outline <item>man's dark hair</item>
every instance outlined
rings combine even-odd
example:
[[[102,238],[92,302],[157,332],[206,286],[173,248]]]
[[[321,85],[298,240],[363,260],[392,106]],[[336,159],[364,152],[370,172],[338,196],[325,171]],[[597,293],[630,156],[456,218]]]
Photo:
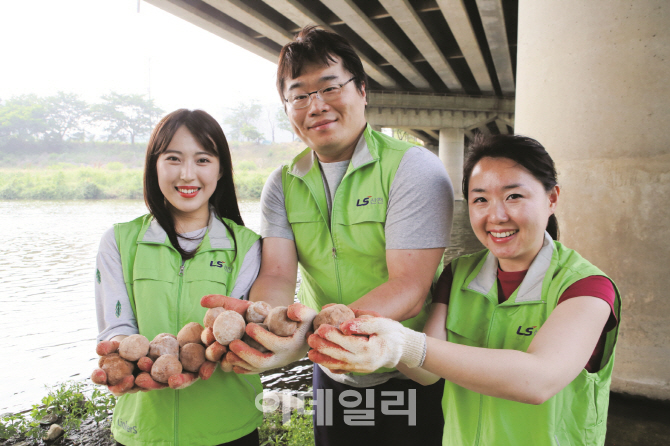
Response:
[[[362,92],[363,84],[367,85],[367,77],[360,59],[353,48],[345,38],[337,34],[312,26],[307,26],[298,33],[294,40],[283,47],[280,53],[277,72],[277,87],[281,100],[285,103],[284,88],[286,79],[293,79],[301,75],[305,64],[319,64],[327,66],[336,61],[336,57],[341,59],[343,67],[355,77],[354,81],[358,90]]]
[[[502,135],[486,136],[482,134],[478,134],[470,145],[464,164],[462,189],[466,202],[468,198],[469,181],[474,167],[484,157],[497,158],[505,158],[510,159],[530,172],[543,186],[546,192],[550,192],[557,183],[557,174],[553,160],[543,146],[536,140],[529,137],[517,135]],[[553,213],[549,218],[546,229],[554,240],[558,240],[559,234],[558,221]]]
[[[170,241],[175,249],[186,259],[192,258],[196,251],[186,252],[179,244],[173,216],[167,202],[159,186],[157,170],[157,161],[159,157],[167,148],[178,129],[183,125],[207,152],[217,157],[219,161],[221,178],[217,182],[216,188],[209,201],[217,216],[227,218],[240,225],[244,225],[239,209],[233,179],[233,170],[229,147],[223,131],[217,121],[209,114],[201,110],[195,110],[179,109],[165,116],[157,125],[151,135],[147,148],[144,175],[144,197],[148,210],[166,232]],[[235,242],[234,232],[226,225],[231,236]]]

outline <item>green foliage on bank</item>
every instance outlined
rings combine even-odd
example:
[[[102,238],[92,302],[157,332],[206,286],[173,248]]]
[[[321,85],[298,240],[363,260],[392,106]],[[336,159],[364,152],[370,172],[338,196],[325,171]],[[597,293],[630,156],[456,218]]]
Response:
[[[0,148],[0,200],[23,200],[27,199],[48,200],[114,199],[143,199],[142,177],[146,145],[115,142],[63,142],[59,144],[36,141],[25,146]],[[268,144],[232,141],[230,145],[238,197],[241,201],[259,199],[264,183],[273,169],[288,162],[305,147],[300,142]]]
[[[99,389],[94,389],[89,397],[84,396],[84,385],[76,382],[67,382],[50,389],[48,395],[41,399],[41,403],[34,405],[28,413],[6,414],[0,418],[0,439],[6,440],[11,439],[24,439],[30,443],[37,444],[46,433],[45,429],[40,425],[40,421],[49,416],[55,416],[56,422],[62,426],[65,432],[65,438],[70,433],[80,428],[82,422],[87,419],[92,418],[97,424],[109,417],[116,403],[116,398],[107,392]]]
[[[0,170],[0,199],[9,200],[34,199],[39,200],[65,200],[114,198],[139,199],[143,198],[142,173],[141,169],[122,169],[118,170],[89,167],[79,167],[63,163],[48,169],[32,170]]]
[[[296,410],[294,410],[288,423],[284,424],[282,412],[280,410],[264,414],[264,420],[263,425],[259,427],[260,446],[303,446],[314,445],[313,423],[312,416],[305,413],[300,413]],[[312,411],[311,402],[305,401],[305,411]]]
[[[93,199],[143,199],[143,171],[139,169],[126,169],[119,163],[111,163],[103,167],[81,167],[64,163],[58,163],[43,169],[0,169],[0,200],[70,200]],[[271,170],[241,171],[235,175],[238,199],[243,200],[259,199],[264,184]]]

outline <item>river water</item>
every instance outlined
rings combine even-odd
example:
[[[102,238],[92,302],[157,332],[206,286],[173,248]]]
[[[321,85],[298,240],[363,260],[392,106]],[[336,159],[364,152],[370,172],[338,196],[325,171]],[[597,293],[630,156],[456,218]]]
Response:
[[[97,364],[97,356],[94,351],[97,328],[93,292],[95,258],[101,236],[113,223],[127,221],[147,212],[143,202],[134,200],[102,200],[98,201],[0,201],[0,342],[0,413],[15,412],[28,409],[48,393],[45,388],[66,380],[86,380]],[[286,388],[304,390],[311,371],[308,360],[288,368],[295,371],[289,378],[275,372],[263,378],[267,387],[274,389]],[[260,228],[260,205],[256,202],[240,202],[241,212],[247,226],[258,232]]]

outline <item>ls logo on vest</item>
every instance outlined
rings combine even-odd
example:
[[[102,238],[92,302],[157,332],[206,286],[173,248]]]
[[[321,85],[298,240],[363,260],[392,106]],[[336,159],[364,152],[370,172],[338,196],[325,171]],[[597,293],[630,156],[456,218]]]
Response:
[[[215,261],[210,261],[210,266],[213,267],[223,268],[226,272],[230,273],[232,272],[232,268],[226,265],[224,261],[219,261],[213,262]]]
[[[362,199],[358,199],[356,205],[357,206],[365,206],[369,204],[374,204],[372,205],[379,204],[383,204],[383,198],[372,198],[372,196],[368,196],[368,197]]]
[[[516,334],[523,336],[531,336],[535,333],[537,332],[537,326],[536,326],[525,328],[525,332],[522,332],[523,328],[520,325],[517,330]]]

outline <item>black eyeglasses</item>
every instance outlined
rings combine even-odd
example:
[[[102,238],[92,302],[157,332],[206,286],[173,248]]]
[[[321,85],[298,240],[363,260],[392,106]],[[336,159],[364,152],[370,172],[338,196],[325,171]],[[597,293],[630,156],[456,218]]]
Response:
[[[354,76],[347,81],[341,84],[334,84],[312,92],[306,93],[298,93],[289,96],[285,101],[290,104],[293,109],[302,109],[308,107],[311,102],[313,94],[316,94],[319,99],[327,103],[336,100],[340,95],[343,87],[356,78]]]

